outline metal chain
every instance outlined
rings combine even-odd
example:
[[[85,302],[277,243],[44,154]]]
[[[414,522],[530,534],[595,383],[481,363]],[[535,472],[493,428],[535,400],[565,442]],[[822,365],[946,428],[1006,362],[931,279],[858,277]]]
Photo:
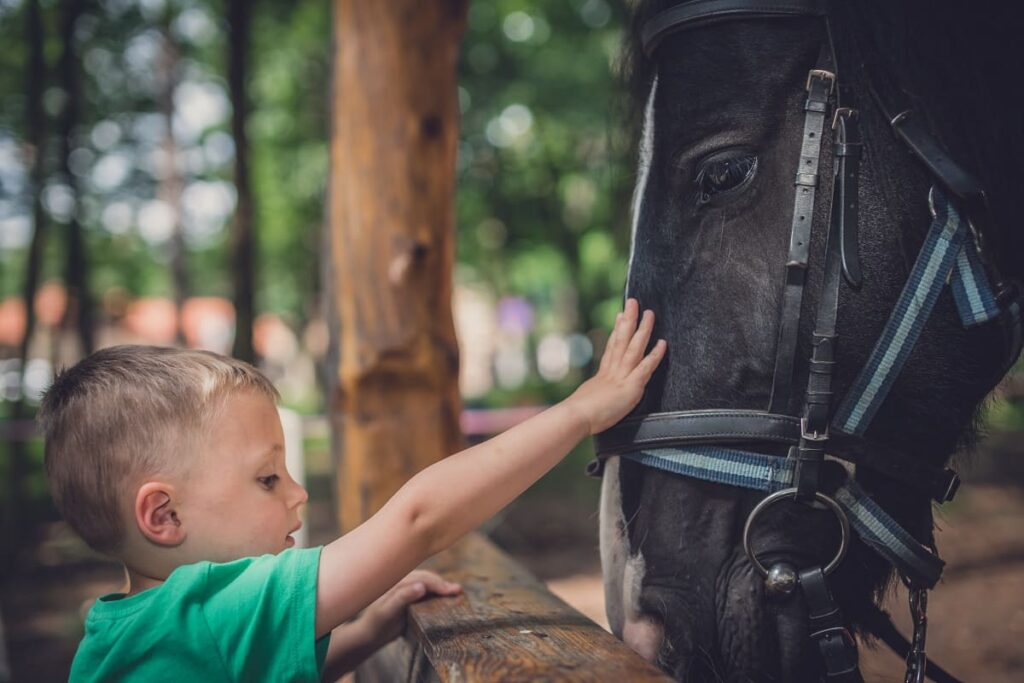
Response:
[[[907,671],[904,683],[923,683],[925,679],[927,662],[925,647],[927,627],[927,589],[915,587],[908,582],[909,602],[913,625],[913,637],[910,649],[907,656]]]

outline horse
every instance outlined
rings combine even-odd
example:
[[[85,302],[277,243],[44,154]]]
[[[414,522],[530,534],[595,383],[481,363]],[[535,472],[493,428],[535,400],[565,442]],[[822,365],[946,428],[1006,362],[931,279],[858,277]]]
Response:
[[[980,405],[1020,353],[1020,278],[1024,270],[1024,233],[1016,229],[1022,138],[1012,11],[992,6],[973,14],[950,2],[743,0],[636,0],[627,41],[627,72],[641,123],[626,293],[657,313],[655,337],[669,340],[668,355],[633,415],[598,438],[594,474],[603,474],[600,508],[600,548],[608,621],[615,635],[680,681],[779,681],[858,680],[856,639],[899,639],[877,605],[899,577],[909,584],[916,627],[908,659],[908,680],[923,680],[926,593],[941,576],[931,505],[952,498],[959,480],[947,463],[974,442]],[[983,299],[987,313],[971,317],[967,300]]]

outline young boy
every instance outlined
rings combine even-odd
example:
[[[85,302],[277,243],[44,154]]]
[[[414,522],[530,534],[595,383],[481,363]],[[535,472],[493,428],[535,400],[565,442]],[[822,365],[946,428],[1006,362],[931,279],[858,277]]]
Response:
[[[291,535],[300,527],[299,509],[309,496],[285,471],[282,429],[275,408],[276,391],[263,376],[244,363],[202,352],[144,347],[116,347],[97,352],[58,376],[39,410],[46,440],[45,460],[55,502],[66,520],[92,547],[121,559],[130,580],[129,593],[102,596],[91,609],[71,673],[71,681],[270,681],[331,680],[401,633],[406,605],[429,593],[452,596],[459,588],[430,572],[409,572],[499,511],[559,461],[578,441],[617,422],[637,404],[647,382],[666,351],[662,340],[646,355],[654,314],[647,310],[638,323],[638,304],[631,299],[617,319],[597,373],[566,400],[489,441],[446,458],[415,475],[369,521],[323,548],[294,549]]]

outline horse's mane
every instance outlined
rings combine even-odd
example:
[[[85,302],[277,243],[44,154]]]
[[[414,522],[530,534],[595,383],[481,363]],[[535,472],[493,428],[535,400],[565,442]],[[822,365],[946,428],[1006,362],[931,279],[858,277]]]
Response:
[[[1024,277],[1024,230],[1018,227],[1021,211],[1017,204],[1024,189],[1021,165],[1024,154],[1024,96],[1021,86],[1024,69],[1024,50],[1019,43],[1024,27],[1018,3],[995,0],[968,2],[953,0],[841,0],[847,2],[876,47],[905,90],[918,102],[953,158],[981,177],[989,196],[997,245],[1011,276]],[[639,38],[641,25],[649,18],[679,0],[637,0],[623,55],[622,74],[632,99],[635,123],[654,75],[655,64],[643,55]]]

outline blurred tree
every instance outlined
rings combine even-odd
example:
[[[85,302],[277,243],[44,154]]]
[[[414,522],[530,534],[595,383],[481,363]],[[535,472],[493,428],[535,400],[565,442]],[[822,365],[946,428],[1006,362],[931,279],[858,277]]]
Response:
[[[78,146],[79,125],[82,106],[82,94],[76,31],[86,6],[85,0],[67,0],[62,4],[61,33],[63,47],[58,66],[59,77],[63,94],[63,105],[59,126],[61,171],[70,201],[66,231],[66,258],[65,285],[67,292],[67,303],[61,329],[75,328],[82,354],[91,354],[94,348],[93,305],[88,274],[88,257],[82,222],[82,193],[77,175],[73,172],[71,158]]]
[[[184,182],[179,151],[174,129],[175,105],[175,94],[180,81],[180,52],[172,28],[172,21],[176,15],[174,5],[169,5],[165,8],[163,18],[159,25],[161,48],[158,60],[159,106],[165,127],[162,149],[163,155],[157,197],[168,206],[171,226],[169,265],[177,319],[175,327],[176,342],[181,344],[185,341],[182,314],[184,304],[190,293],[187,251],[181,205]]]
[[[331,3],[309,0],[286,3],[213,0],[168,0],[155,3],[86,2],[78,25],[79,111],[71,167],[79,195],[76,216],[88,261],[91,289],[99,298],[114,288],[130,296],[234,295],[244,287],[245,267],[235,268],[236,254],[250,252],[252,304],[239,303],[239,330],[247,330],[245,309],[278,313],[298,331],[319,311],[319,239],[327,174]],[[489,297],[525,296],[537,310],[537,335],[606,326],[619,303],[628,253],[627,205],[633,177],[626,161],[630,139],[615,94],[614,72],[624,9],[606,0],[495,0],[472,2],[458,66],[462,127],[457,156],[458,278],[486,289]],[[0,53],[0,155],[5,140],[26,139],[24,89],[11,78],[10,67],[25,68],[28,49]],[[7,239],[0,257],[0,297],[21,293],[30,244]],[[63,229],[67,185],[53,144],[51,174],[44,180],[45,214]],[[63,277],[58,264],[68,262],[66,232],[44,247],[40,278]],[[6,181],[0,176],[0,220],[31,220],[31,207],[5,199]],[[27,45],[22,22],[0,21],[0,39],[11,45]],[[233,15],[244,10],[248,50],[231,48]],[[176,47],[177,84],[160,83],[167,46]],[[230,106],[242,86],[252,105],[241,128]],[[66,4],[42,4],[43,20],[56,26]],[[258,229],[258,240],[235,238],[246,214]],[[55,64],[62,55],[61,30],[43,46]],[[60,112],[61,89],[54,87],[43,98],[54,117]],[[170,154],[177,157],[178,179],[166,176]],[[249,191],[233,188],[233,178],[248,177]],[[0,13],[25,12],[24,2]],[[176,132],[172,141],[167,135],[168,115]],[[241,79],[231,75],[241,65]]]
[[[228,0],[228,28],[229,38],[228,79],[232,109],[231,126],[234,143],[234,179],[237,199],[232,226],[232,267],[236,321],[233,356],[252,363],[256,361],[253,343],[255,260],[255,227],[249,163],[249,143],[246,127],[249,109],[247,90],[249,41],[251,20],[251,3],[247,0]]]
[[[27,166],[30,180],[29,189],[33,231],[28,252],[28,258],[22,295],[25,309],[25,324],[19,351],[19,389],[12,412],[13,420],[23,420],[29,417],[24,390],[30,345],[34,334],[36,318],[34,307],[47,225],[43,214],[41,198],[43,176],[43,148],[45,137],[45,117],[42,105],[42,94],[46,79],[46,67],[43,53],[44,33],[39,0],[27,0],[25,14],[25,33],[30,47],[25,76],[26,96]],[[7,471],[3,539],[17,550],[25,539],[30,526],[23,521],[28,511],[26,485],[29,463],[27,443],[22,440],[11,440],[8,445],[10,459]],[[8,561],[14,560],[16,552],[4,553]]]
[[[42,191],[45,175],[43,163],[46,132],[46,119],[43,109],[42,98],[47,76],[44,55],[44,35],[39,0],[27,0],[25,18],[29,57],[25,76],[26,98],[26,151],[29,182],[28,189],[33,231],[28,251],[22,297],[25,308],[25,325],[19,352],[22,374],[27,364],[30,344],[35,330],[36,317],[34,303],[39,283],[43,251],[47,233],[47,225],[42,203]]]
[[[573,0],[561,3],[515,0],[471,4],[460,72],[464,123],[459,164],[459,261],[478,266],[472,272],[500,294],[525,294],[543,311],[541,325],[584,330],[609,323],[620,303],[628,249],[627,207],[633,179],[625,161],[630,146],[625,101],[617,96],[615,73],[625,8],[602,0]],[[552,310],[552,305],[564,290],[575,290],[575,310]],[[542,259],[550,264],[541,277],[521,277],[517,271]],[[551,311],[564,319],[551,320]]]

